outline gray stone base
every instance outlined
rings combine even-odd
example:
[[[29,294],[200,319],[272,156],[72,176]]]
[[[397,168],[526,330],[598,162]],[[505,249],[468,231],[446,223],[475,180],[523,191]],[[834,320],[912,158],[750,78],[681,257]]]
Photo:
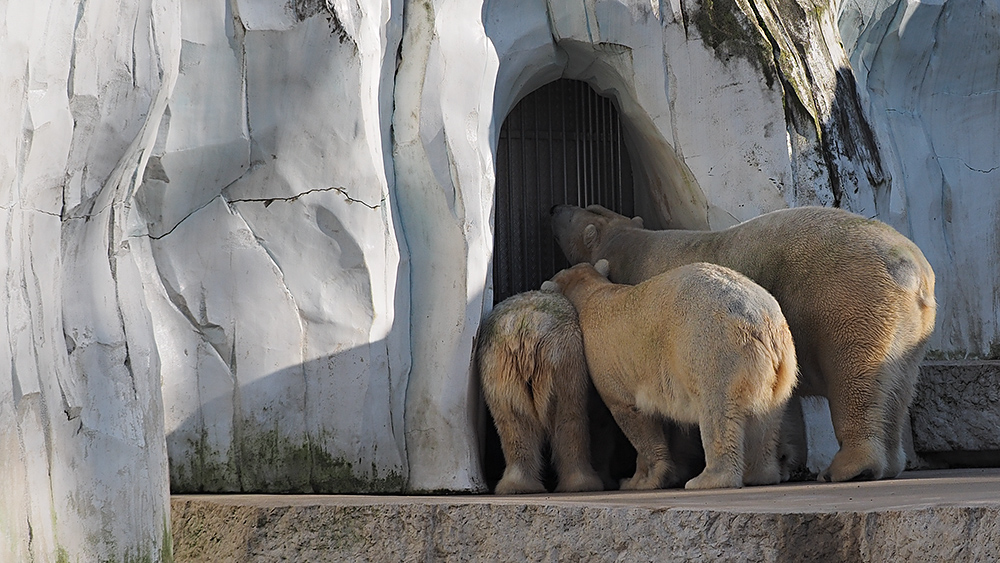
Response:
[[[803,483],[708,492],[670,490],[639,493],[620,492],[518,496],[285,496],[249,495],[175,496],[172,500],[173,550],[179,562],[353,561],[719,561],[993,561],[1000,552],[1000,469],[959,470],[910,472],[895,480],[841,484]]]
[[[917,386],[911,412],[915,451],[929,461],[952,466],[1000,466],[1000,361],[949,361],[945,362],[926,362],[922,365],[920,381]]]

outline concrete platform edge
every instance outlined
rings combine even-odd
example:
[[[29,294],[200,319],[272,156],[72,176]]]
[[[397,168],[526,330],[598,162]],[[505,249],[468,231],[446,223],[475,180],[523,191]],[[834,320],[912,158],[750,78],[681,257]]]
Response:
[[[589,494],[510,497],[476,496],[375,496],[185,495],[172,498],[172,523],[176,561],[266,562],[271,561],[793,561],[994,561],[1000,553],[1000,469],[911,472],[896,480],[845,484],[795,483],[733,491],[693,492],[672,490],[637,493],[612,492]]]

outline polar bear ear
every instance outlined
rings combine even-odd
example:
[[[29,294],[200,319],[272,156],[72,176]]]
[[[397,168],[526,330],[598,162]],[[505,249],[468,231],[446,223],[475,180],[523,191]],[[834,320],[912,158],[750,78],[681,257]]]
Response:
[[[636,216],[631,219],[633,226],[634,226],[638,228],[644,228],[644,222],[641,216]]]
[[[594,268],[603,276],[608,277],[610,268],[608,260],[603,258],[594,263]]]
[[[583,239],[584,245],[588,248],[593,248],[596,242],[598,232],[596,225],[592,224],[588,224],[584,229],[583,234]]]
[[[550,280],[545,280],[541,285],[541,291],[559,293],[559,286],[554,282]]]

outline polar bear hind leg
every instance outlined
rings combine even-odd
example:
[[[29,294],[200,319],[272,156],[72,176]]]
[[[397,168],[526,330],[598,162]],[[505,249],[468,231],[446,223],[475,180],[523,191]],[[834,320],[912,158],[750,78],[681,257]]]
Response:
[[[702,473],[685,483],[685,489],[739,488],[743,486],[744,448],[746,417],[731,407],[725,413],[711,412],[702,413],[699,424],[706,460],[706,466]]]
[[[834,429],[840,447],[829,467],[819,474],[818,480],[838,482],[854,480],[875,480],[883,478],[887,472],[886,438],[884,434],[887,402],[885,390],[877,384],[880,367],[869,362],[845,362],[834,377],[826,376],[827,392]]]
[[[743,484],[751,486],[777,484],[782,480],[782,468],[778,457],[779,442],[784,411],[780,409],[761,416],[757,415],[748,417],[745,433],[744,459],[746,466],[743,475]]]
[[[524,416],[519,416],[515,413],[497,413],[496,425],[499,431],[502,449],[507,463],[502,478],[496,485],[495,493],[500,495],[509,494],[540,493],[546,492],[541,476],[543,465],[544,428],[540,421]]]

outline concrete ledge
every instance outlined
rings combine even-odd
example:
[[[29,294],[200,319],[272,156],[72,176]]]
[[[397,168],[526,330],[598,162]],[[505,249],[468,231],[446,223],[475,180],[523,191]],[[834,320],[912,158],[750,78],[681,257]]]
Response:
[[[519,496],[375,496],[185,495],[172,497],[174,552],[178,562],[361,561],[607,561],[728,560],[751,561],[993,561],[1000,552],[1000,468],[910,472],[895,480],[844,484],[804,483],[709,492],[666,490],[639,493],[621,492]]]

